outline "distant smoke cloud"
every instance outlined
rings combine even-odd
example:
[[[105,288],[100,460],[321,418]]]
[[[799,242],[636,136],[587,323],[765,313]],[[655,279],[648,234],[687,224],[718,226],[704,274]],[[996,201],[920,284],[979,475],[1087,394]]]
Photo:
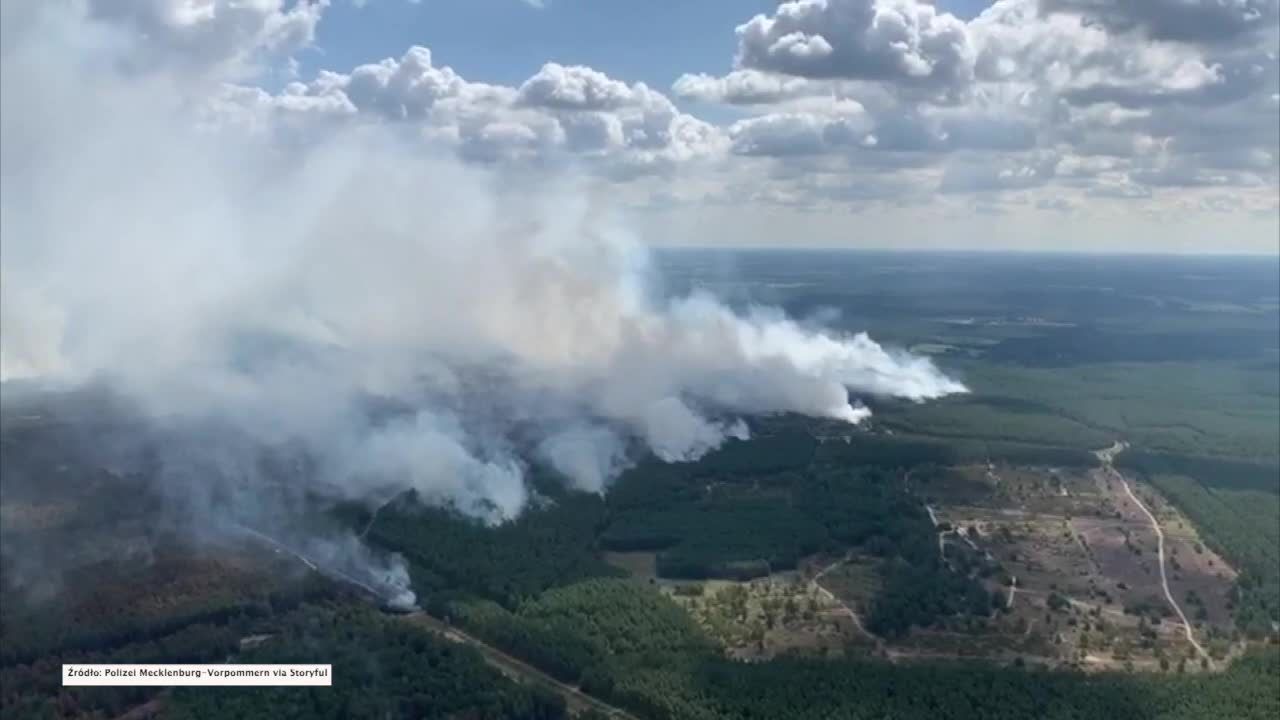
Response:
[[[500,177],[427,154],[379,126],[336,130],[322,137],[269,138],[198,129],[199,100],[181,74],[135,73],[121,60],[134,48],[104,25],[51,10],[19,31],[6,28],[3,51],[2,262],[4,319],[0,352],[4,378],[31,377],[71,384],[100,379],[133,401],[158,425],[227,432],[196,442],[208,462],[166,475],[169,481],[214,487],[233,474],[238,493],[208,492],[207,514],[238,513],[254,501],[255,464],[239,454],[256,445],[300,447],[314,464],[290,479],[306,490],[379,503],[405,488],[493,523],[514,517],[527,503],[524,462],[540,456],[581,488],[599,492],[628,462],[631,448],[644,447],[666,460],[691,460],[746,431],[741,415],[786,411],[857,422],[868,414],[845,390],[923,400],[965,390],[924,358],[888,351],[864,335],[843,337],[811,329],[761,307],[741,316],[705,294],[666,300],[648,288],[647,255],[600,193],[570,177]]]

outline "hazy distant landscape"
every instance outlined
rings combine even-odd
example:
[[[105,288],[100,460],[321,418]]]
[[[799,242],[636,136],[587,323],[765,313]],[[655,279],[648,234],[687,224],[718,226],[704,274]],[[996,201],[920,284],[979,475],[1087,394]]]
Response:
[[[521,516],[493,527],[410,491],[375,505],[304,494],[292,539],[232,529],[203,540],[163,521],[173,503],[143,460],[103,455],[139,430],[109,395],[6,392],[2,440],[4,541],[3,664],[5,717],[190,717],[380,717],[387,714],[546,718],[609,712],[648,717],[786,717],[1082,717],[1119,712],[1130,717],[1266,717],[1275,707],[1277,622],[1280,618],[1280,512],[1277,263],[1258,259],[1028,255],[682,251],[659,254],[657,284],[668,294],[710,291],[745,313],[754,304],[778,305],[806,323],[869,332],[889,345],[931,356],[971,392],[924,404],[854,393],[874,414],[860,425],[776,413],[747,417],[750,435],[692,462],[666,462],[642,453],[603,494],[577,490],[535,452],[522,453],[534,497]],[[64,661],[215,660],[228,657],[247,663],[331,658],[339,675],[362,681],[323,689],[61,689],[48,668]],[[375,579],[350,576],[349,557],[307,541],[345,528],[374,551],[403,557],[418,608],[397,608]],[[304,468],[277,449],[262,456],[260,471],[284,488]],[[1192,644],[1163,593],[1154,529],[1143,507],[1161,526],[1170,593],[1191,623]]]

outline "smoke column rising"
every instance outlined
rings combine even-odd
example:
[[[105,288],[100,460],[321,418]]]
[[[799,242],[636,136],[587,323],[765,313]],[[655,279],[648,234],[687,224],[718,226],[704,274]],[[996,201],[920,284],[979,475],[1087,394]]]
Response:
[[[585,490],[603,491],[639,448],[670,461],[691,460],[746,431],[742,415],[785,411],[858,422],[869,413],[846,390],[923,400],[965,390],[923,358],[886,350],[865,335],[839,336],[807,328],[766,307],[738,314],[706,294],[666,300],[650,290],[646,251],[590,184],[568,173],[504,172],[467,166],[385,126],[352,124],[317,130],[255,132],[203,123],[207,78],[137,68],[130,40],[72,11],[20,12],[7,8],[4,19],[0,307],[0,374],[68,386],[98,380],[130,400],[155,424],[253,441],[200,440],[203,462],[164,468],[164,475],[201,515],[236,514],[253,495],[188,492],[196,483],[213,484],[231,467],[240,482],[254,471],[244,448],[287,443],[315,460],[294,482],[330,496],[379,502],[405,489],[494,523],[516,516],[528,500],[517,430],[539,456]]]

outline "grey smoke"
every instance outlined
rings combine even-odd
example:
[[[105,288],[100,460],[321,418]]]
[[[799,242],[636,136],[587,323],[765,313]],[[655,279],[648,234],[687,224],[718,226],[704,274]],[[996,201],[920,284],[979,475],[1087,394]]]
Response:
[[[404,489],[492,523],[513,518],[527,503],[526,462],[540,457],[582,489],[601,491],[641,450],[669,461],[693,460],[732,437],[745,437],[744,415],[787,411],[857,423],[869,413],[848,391],[923,400],[965,390],[926,359],[888,350],[864,335],[842,336],[811,329],[765,307],[738,314],[707,294],[665,299],[651,289],[646,250],[602,191],[567,172],[552,176],[471,168],[383,127],[347,125],[309,134],[208,126],[203,101],[213,91],[206,78],[137,68],[130,39],[71,11],[51,10],[4,17],[0,224],[0,377],[71,386],[97,380],[130,400],[151,425],[188,430],[203,456],[198,464],[170,458],[161,474],[194,517],[286,514],[287,504],[261,512],[259,447],[291,447],[310,460],[289,478],[291,491],[380,504]]]
[[[550,464],[553,468],[572,481],[577,488],[589,492],[602,493],[610,479],[620,473],[628,464],[625,443],[614,430],[601,426],[576,426],[551,434],[538,445],[539,456]]]

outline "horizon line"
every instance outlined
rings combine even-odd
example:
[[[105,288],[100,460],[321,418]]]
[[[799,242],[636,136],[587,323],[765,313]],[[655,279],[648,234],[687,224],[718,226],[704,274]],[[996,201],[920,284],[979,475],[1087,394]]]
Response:
[[[774,252],[778,251],[925,254],[1005,255],[1052,255],[1114,257],[1222,258],[1229,259],[1269,258],[1280,261],[1280,247],[1273,251],[1223,251],[1203,252],[1197,251],[1111,250],[1046,248],[1040,249],[1016,248],[955,248],[859,246],[824,246],[818,245],[780,246],[758,245],[692,245],[651,243],[649,248],[658,251]]]

